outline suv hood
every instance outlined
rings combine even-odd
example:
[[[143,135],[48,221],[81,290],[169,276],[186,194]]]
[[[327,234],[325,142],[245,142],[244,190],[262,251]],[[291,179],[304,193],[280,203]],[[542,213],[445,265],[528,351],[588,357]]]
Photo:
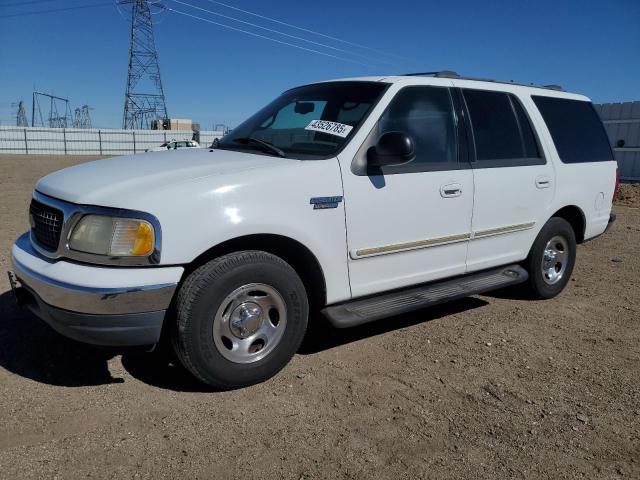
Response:
[[[132,196],[137,197],[151,190],[157,191],[206,177],[224,175],[248,170],[277,167],[293,161],[270,156],[224,150],[194,149],[186,149],[182,151],[158,152],[103,159],[66,168],[43,177],[36,185],[36,190],[46,195],[73,203],[126,208]]]

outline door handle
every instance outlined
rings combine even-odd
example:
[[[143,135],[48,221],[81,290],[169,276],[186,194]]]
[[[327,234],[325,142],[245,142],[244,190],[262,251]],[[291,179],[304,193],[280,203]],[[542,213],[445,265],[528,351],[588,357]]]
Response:
[[[458,183],[452,183],[441,186],[440,193],[443,198],[448,198],[459,197],[462,193],[462,186]]]
[[[540,189],[542,189],[550,187],[552,181],[550,177],[549,176],[541,175],[536,178],[535,183],[536,187]]]

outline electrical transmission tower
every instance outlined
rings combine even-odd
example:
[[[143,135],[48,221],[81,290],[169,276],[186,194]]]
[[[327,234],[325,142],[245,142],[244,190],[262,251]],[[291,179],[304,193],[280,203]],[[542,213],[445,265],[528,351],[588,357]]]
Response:
[[[16,118],[16,126],[22,127],[26,127],[29,126],[27,118],[26,111],[24,105],[24,101],[20,100],[17,105],[18,111],[17,109]],[[15,104],[11,105],[15,107]]]
[[[123,129],[150,129],[153,121],[168,118],[157,53],[154,39],[152,14],[165,9],[159,1],[147,0],[119,0],[118,3],[122,5],[131,5],[131,16],[132,20],[130,42],[127,85],[126,86],[123,125]]]
[[[37,126],[53,128],[67,128],[72,119],[71,109],[68,99],[40,92],[34,91],[32,99],[32,127]],[[40,99],[43,98],[49,102],[49,113],[47,117],[43,117]]]
[[[93,128],[92,127],[90,113],[91,108],[87,105],[82,105],[84,106],[79,107],[74,110],[74,115],[73,128],[89,129]]]

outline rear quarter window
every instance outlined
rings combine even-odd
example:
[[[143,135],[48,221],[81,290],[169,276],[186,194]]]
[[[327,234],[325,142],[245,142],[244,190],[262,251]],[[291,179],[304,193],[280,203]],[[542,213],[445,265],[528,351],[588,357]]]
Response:
[[[563,163],[574,163],[608,161],[613,161],[614,159],[607,135],[603,125],[591,102],[569,99],[538,96],[531,96],[540,112],[549,130],[559,156]]]

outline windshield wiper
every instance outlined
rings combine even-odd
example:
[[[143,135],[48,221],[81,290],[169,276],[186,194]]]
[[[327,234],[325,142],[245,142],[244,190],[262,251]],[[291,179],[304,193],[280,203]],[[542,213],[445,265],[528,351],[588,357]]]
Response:
[[[263,150],[281,157],[285,158],[286,156],[285,152],[271,143],[252,137],[242,137],[231,140],[234,142],[246,144],[252,143],[261,147]]]

